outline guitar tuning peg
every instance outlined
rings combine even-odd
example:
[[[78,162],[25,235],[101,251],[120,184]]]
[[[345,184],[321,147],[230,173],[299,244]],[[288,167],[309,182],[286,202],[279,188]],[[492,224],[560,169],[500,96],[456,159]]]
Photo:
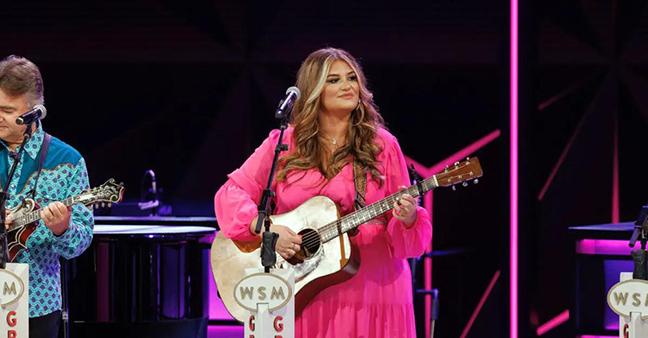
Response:
[[[457,162],[454,163],[455,166],[457,166],[461,163],[457,161]]]
[[[479,183],[479,179],[475,179],[473,182],[475,183],[473,184],[478,184]]]
[[[463,187],[467,187],[468,186],[468,182],[464,181],[462,184]]]
[[[455,191],[456,191],[456,186],[454,185],[452,185],[452,190]]]
[[[470,157],[466,157],[466,161],[469,161],[470,159]]]

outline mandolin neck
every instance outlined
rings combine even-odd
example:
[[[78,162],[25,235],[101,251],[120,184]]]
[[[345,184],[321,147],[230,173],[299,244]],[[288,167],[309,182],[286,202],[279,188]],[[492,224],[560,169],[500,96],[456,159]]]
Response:
[[[8,230],[12,230],[37,221],[41,219],[40,213],[40,209],[36,209],[38,210],[33,210],[26,213],[18,217],[13,221],[11,226]],[[73,205],[79,201],[79,196],[72,196],[61,201],[65,206],[69,207]]]

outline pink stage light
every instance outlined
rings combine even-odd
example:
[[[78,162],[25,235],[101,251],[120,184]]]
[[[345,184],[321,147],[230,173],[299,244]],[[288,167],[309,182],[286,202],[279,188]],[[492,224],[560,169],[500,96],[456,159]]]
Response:
[[[430,167],[427,167],[406,155],[405,154],[406,162],[413,165],[415,170],[425,178],[429,177],[444,170],[445,166],[461,160],[474,153],[499,137],[501,134],[501,130],[494,130],[486,135],[434,165]],[[424,259],[424,287],[428,290],[432,289],[432,259],[428,257]],[[430,322],[431,312],[430,308],[431,304],[431,296],[426,294],[424,300],[425,306],[425,335],[427,338],[430,334],[431,326]],[[431,192],[425,194],[423,206],[429,213],[431,217],[433,214],[433,196]],[[432,245],[430,244],[427,249],[428,252],[432,250]]]
[[[488,298],[491,292],[499,278],[500,274],[499,270],[495,272],[495,273],[490,282],[479,301],[470,318],[468,322],[464,328],[459,338],[465,338],[470,331],[474,322],[481,310],[484,304]]]
[[[613,176],[612,199],[612,223],[619,223],[620,219],[619,210],[620,206],[619,199],[620,194],[619,187],[619,177],[618,146],[618,121],[615,117],[614,143],[613,166]]]
[[[518,0],[511,0],[510,7],[510,311],[510,338],[518,338]]]
[[[501,130],[494,130],[486,135],[446,158],[430,167],[427,167],[406,155],[405,154],[406,162],[413,165],[415,170],[425,178],[431,177],[433,175],[442,171],[446,165],[450,165],[465,158],[474,153],[499,137],[501,134]],[[432,259],[428,257],[424,259],[424,287],[429,290],[432,289]],[[429,336],[431,328],[430,323],[430,319],[431,313],[430,309],[431,303],[431,295],[425,295],[425,337]],[[427,192],[423,200],[423,206],[429,213],[431,217],[433,214],[433,193]],[[432,245],[430,244],[427,249],[428,252],[432,250]]]
[[[597,255],[618,255],[629,256],[632,248],[629,247],[629,240],[613,240],[591,239],[583,239],[576,242],[576,251],[578,254]]]
[[[569,314],[570,316],[569,310],[565,310],[557,316],[546,323],[542,325],[539,326],[536,331],[537,336],[541,336],[559,326],[566,322],[568,319],[569,321]]]

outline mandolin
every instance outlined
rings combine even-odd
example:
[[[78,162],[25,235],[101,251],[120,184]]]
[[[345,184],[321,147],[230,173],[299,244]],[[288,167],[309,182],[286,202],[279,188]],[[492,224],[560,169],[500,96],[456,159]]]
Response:
[[[9,209],[10,221],[9,226],[6,231],[9,256],[9,261],[13,262],[16,257],[21,250],[26,248],[26,242],[36,228],[40,219],[41,219],[39,205],[32,199],[27,197],[17,208]],[[118,183],[112,178],[103,184],[97,187],[84,191],[78,195],[67,198],[60,202],[69,207],[77,203],[81,203],[87,206],[104,204],[105,205],[120,202],[123,197],[124,187],[123,183]]]

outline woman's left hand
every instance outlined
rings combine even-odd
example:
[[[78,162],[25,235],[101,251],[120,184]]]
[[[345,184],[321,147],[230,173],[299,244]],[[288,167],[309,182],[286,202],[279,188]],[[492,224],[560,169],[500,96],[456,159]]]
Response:
[[[403,194],[398,201],[394,203],[393,216],[402,222],[407,226],[411,226],[416,220],[417,216],[417,200],[409,194]],[[401,191],[407,188],[404,186],[399,187]]]

